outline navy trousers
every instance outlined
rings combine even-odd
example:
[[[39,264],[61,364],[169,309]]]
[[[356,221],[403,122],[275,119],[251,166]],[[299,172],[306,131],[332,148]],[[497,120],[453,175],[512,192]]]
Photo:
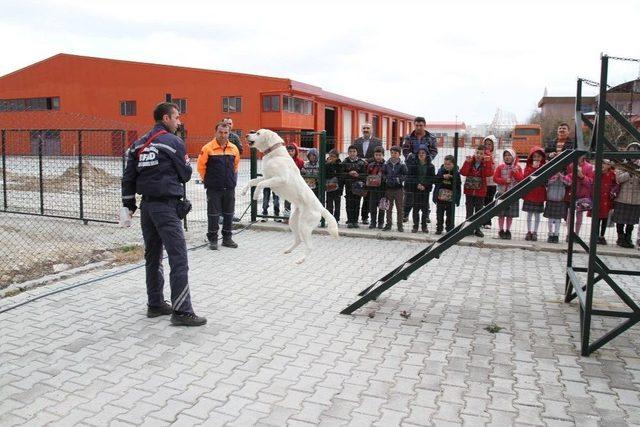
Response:
[[[141,215],[141,225],[145,248],[146,283],[149,306],[160,306],[164,301],[163,289],[164,285],[164,278],[162,261],[164,248],[167,252],[170,269],[169,279],[170,283],[172,307],[174,311],[193,313],[188,282],[188,261],[186,243],[181,221],[178,216],[176,210],[177,199],[165,201],[143,201],[140,207]]]

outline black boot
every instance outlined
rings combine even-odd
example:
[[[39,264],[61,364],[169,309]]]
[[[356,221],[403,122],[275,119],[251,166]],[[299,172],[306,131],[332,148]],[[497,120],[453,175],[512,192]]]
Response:
[[[231,248],[236,248],[238,247],[237,243],[234,242],[230,236],[228,237],[223,238],[222,245],[223,246]]]
[[[209,249],[212,250],[218,250],[218,241],[217,237],[213,238],[214,239],[209,240]]]
[[[627,240],[627,236],[626,234],[618,233],[618,238],[616,242],[617,245],[624,248],[632,248],[634,247],[632,243],[630,241],[630,233],[629,236],[629,240]]]

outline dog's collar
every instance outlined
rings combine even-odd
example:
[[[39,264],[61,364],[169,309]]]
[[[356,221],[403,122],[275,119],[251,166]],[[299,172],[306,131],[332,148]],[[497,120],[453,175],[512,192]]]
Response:
[[[281,146],[283,146],[283,143],[279,142],[278,142],[264,151],[263,154],[266,155],[270,153]]]

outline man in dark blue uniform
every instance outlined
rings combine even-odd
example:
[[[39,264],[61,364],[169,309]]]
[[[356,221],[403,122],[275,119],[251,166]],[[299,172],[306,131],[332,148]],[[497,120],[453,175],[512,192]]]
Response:
[[[153,317],[171,314],[171,323],[175,325],[192,326],[200,326],[206,324],[206,318],[195,315],[192,307],[188,282],[188,262],[185,237],[177,209],[183,193],[183,184],[190,180],[192,173],[190,162],[184,143],[175,133],[180,123],[178,105],[165,102],[157,105],[154,111],[155,125],[152,130],[135,142],[130,148],[127,155],[127,162],[122,181],[122,192],[123,206],[127,207],[132,215],[137,210],[135,193],[142,194],[141,211],[141,225],[145,247],[146,281],[148,300],[147,317]],[[163,245],[167,252],[170,268],[171,306],[165,301],[163,295],[164,280],[162,263]]]

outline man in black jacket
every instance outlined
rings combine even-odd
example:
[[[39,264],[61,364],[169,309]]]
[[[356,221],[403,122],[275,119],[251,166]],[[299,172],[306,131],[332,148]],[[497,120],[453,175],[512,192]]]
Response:
[[[557,132],[557,136],[555,140],[552,140],[545,144],[545,153],[547,153],[549,158],[553,158],[558,153],[564,151],[568,149],[575,149],[575,141],[569,139],[570,133],[568,124],[564,122],[558,125]]]
[[[382,147],[382,142],[379,138],[372,136],[372,126],[369,122],[362,125],[362,137],[356,139],[353,144],[356,148],[358,152],[358,157],[365,161],[365,165],[373,161],[374,154],[376,147]],[[369,210],[369,202],[370,196],[368,192],[363,199],[362,203],[361,214],[362,224],[368,224]]]
[[[184,191],[182,185],[190,180],[192,173],[190,162],[184,143],[175,133],[180,123],[178,106],[172,103],[164,102],[157,105],[153,113],[156,123],[152,130],[135,142],[128,150],[127,161],[122,181],[122,204],[133,214],[137,208],[136,203],[136,193],[142,194],[141,213],[141,225],[145,247],[146,281],[148,300],[147,317],[154,317],[171,314],[171,323],[175,325],[192,326],[200,326],[206,324],[206,318],[195,315],[192,307],[188,282],[188,262],[185,238],[177,208]],[[171,305],[164,301],[163,292],[164,281],[162,263],[164,245],[168,255],[170,268]]]

